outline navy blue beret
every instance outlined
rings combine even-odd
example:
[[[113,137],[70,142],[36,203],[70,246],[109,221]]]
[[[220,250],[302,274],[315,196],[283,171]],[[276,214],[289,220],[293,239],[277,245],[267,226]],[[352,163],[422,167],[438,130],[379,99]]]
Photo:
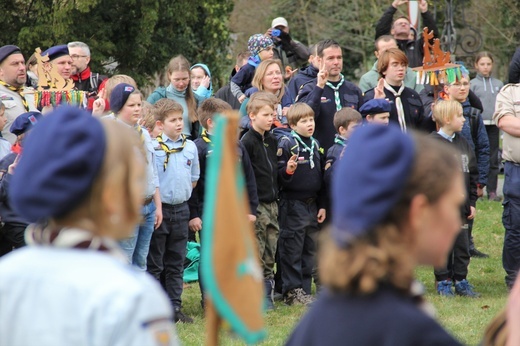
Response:
[[[20,115],[15,119],[10,128],[10,132],[17,136],[21,135],[29,130],[37,123],[41,120],[42,116],[40,112],[33,111],[31,112],[27,112]]]
[[[28,135],[24,143],[24,149],[9,188],[9,194],[10,202],[15,212],[30,222],[37,222],[52,218],[65,216],[81,204],[88,194],[94,181],[101,169],[106,149],[106,137],[101,122],[86,111],[74,107],[62,106],[43,117],[39,123]]]
[[[111,110],[115,113],[119,112],[123,107],[128,99],[131,93],[135,91],[135,89],[131,84],[122,83],[115,86],[111,93],[110,98],[110,106]]]
[[[0,48],[0,63],[1,63],[9,56],[13,54],[22,54],[20,48],[14,45],[5,45],[1,47]]]
[[[390,112],[391,110],[391,104],[388,100],[384,99],[371,99],[362,105],[359,110],[361,114],[365,117],[368,115],[378,114],[381,113]]]
[[[415,145],[411,136],[403,133],[397,125],[381,126],[368,124],[354,131],[345,150],[343,157],[337,162],[332,183],[333,238],[340,247],[345,247],[354,239],[370,231],[387,216],[391,209],[400,198],[411,171],[415,155]]]
[[[58,45],[49,48],[41,54],[42,57],[48,54],[49,56],[49,60],[53,60],[66,55],[70,55],[67,45]]]

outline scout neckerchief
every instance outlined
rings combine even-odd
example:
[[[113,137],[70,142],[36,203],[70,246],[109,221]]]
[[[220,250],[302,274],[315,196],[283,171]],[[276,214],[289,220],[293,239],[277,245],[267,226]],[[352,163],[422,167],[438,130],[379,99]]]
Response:
[[[46,227],[36,224],[27,226],[25,238],[28,245],[47,246],[51,246],[57,248],[70,248],[91,250],[105,252],[109,253],[124,262],[126,262],[126,256],[123,254],[118,245],[114,240],[104,237],[97,236],[88,231],[77,228],[60,228]]]
[[[19,94],[22,100],[22,103],[24,107],[27,112],[29,111],[29,107],[28,103],[25,98],[24,95],[23,91],[23,87],[19,88],[17,88],[8,84],[3,81],[0,80],[0,85],[2,85],[6,87],[6,88]]]
[[[315,144],[316,143],[315,139],[311,136],[311,144],[312,142],[310,149],[309,146],[305,143],[304,143],[300,136],[293,130],[292,129],[291,134],[295,139],[296,139],[297,143],[301,144],[304,148],[302,151],[309,151],[310,153],[309,158],[310,164],[310,168],[313,169],[315,165],[313,160]]]
[[[213,146],[213,144],[210,137],[209,136],[206,129],[203,129],[202,134],[201,132],[201,137],[205,143],[208,143],[212,148]]]
[[[405,86],[403,82],[402,84],[398,91],[396,92],[394,88],[388,84],[386,80],[384,80],[384,88],[389,91],[394,95],[395,99],[395,103],[398,117],[398,121],[401,128],[402,132],[407,133],[405,116],[403,106],[401,99],[401,95],[404,90]]]
[[[142,127],[140,125],[136,125],[136,130],[138,133],[140,137],[141,142],[143,145],[145,141]]]
[[[341,74],[340,73],[341,79],[337,85],[338,86],[335,86],[327,80],[326,85],[333,89],[334,93],[334,97],[337,111],[341,110],[342,108],[339,90],[342,85],[343,85],[344,81],[344,76]]]
[[[346,140],[341,137],[340,135],[336,135],[334,141],[334,143],[338,144],[344,147],[346,146]]]
[[[166,154],[166,155],[163,166],[165,172],[169,161],[169,158],[170,154],[180,152],[183,150],[186,145],[186,136],[183,134],[180,135],[182,139],[182,143],[181,146],[174,148],[170,149],[164,142],[162,135],[164,134],[160,133],[162,134],[158,135],[156,139],[159,144],[161,148]]]

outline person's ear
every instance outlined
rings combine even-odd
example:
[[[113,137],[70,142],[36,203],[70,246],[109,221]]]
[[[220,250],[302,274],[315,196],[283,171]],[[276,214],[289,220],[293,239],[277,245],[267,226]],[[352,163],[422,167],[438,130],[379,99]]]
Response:
[[[422,229],[424,221],[428,219],[426,214],[429,213],[430,208],[430,204],[427,198],[424,194],[420,194],[413,197],[411,201],[409,211],[408,220],[407,220],[412,229],[417,230]]]

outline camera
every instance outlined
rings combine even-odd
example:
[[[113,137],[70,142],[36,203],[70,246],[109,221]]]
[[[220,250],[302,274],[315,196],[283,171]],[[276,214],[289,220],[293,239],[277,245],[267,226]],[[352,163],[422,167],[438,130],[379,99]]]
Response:
[[[271,34],[271,35],[275,37],[279,37],[281,33],[281,30],[277,29],[272,29]]]

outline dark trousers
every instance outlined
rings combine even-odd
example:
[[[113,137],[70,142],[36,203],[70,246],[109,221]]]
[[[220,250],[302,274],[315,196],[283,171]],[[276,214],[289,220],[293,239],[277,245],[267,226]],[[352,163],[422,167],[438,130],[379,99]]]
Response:
[[[499,128],[495,125],[485,125],[486,130],[488,135],[490,147],[490,164],[487,185],[487,191],[488,195],[492,192],[496,193],[497,189],[497,184],[499,169],[499,158],[498,154],[499,150]]]
[[[510,162],[506,162],[504,168],[504,186],[503,190],[504,194],[502,223],[505,229],[505,233],[502,258],[503,267],[506,272],[505,282],[510,288],[514,284],[520,265],[520,165]]]
[[[288,291],[298,288],[303,288],[307,294],[311,294],[312,273],[315,265],[316,247],[316,236],[318,231],[317,212],[316,202],[313,200],[306,201],[282,199],[280,202],[279,223],[280,227],[280,233],[278,243],[280,261],[282,272],[283,292],[284,296]]]
[[[456,281],[460,281],[467,278],[468,268],[470,261],[468,233],[467,224],[465,224],[456,239],[452,250],[448,256],[447,265],[442,268],[435,268],[434,271],[435,277],[437,281],[441,281],[449,279],[452,279]]]
[[[0,229],[0,257],[10,252],[14,249],[20,248],[26,245],[24,235],[27,224],[19,223],[12,223],[6,222]]]
[[[162,224],[154,232],[150,244],[150,249],[147,261],[148,262],[147,269],[150,274],[160,281],[168,295],[174,307],[181,307],[182,303],[181,297],[183,290],[183,279],[184,263],[186,255],[186,249],[188,237],[189,208],[186,202],[176,205],[162,204],[163,219]]]

